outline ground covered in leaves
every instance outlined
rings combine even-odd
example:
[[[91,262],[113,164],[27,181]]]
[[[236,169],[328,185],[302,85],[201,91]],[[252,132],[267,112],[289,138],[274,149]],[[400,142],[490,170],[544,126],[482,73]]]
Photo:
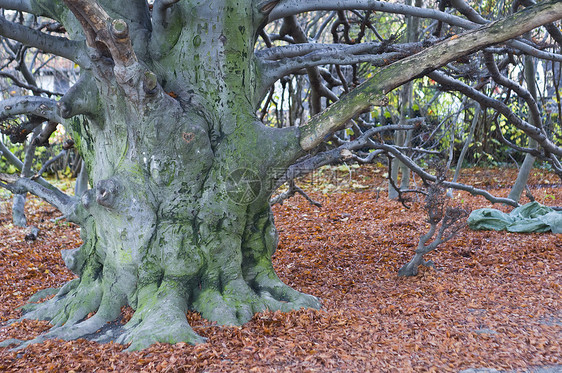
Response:
[[[318,173],[304,183],[311,197],[324,204],[320,209],[299,196],[275,207],[276,221],[281,238],[274,262],[279,275],[288,285],[321,298],[324,307],[321,311],[303,310],[287,313],[262,312],[241,328],[214,326],[193,313],[188,314],[191,326],[209,342],[196,346],[159,344],[141,352],[125,353],[124,346],[113,344],[100,345],[86,340],[68,341],[54,340],[30,346],[18,352],[0,348],[0,371],[101,372],[105,371],[254,372],[457,372],[467,368],[483,367],[517,371],[536,366],[562,364],[562,234],[522,234],[465,230],[428,257],[436,263],[437,269],[423,268],[416,278],[398,278],[397,270],[411,258],[419,236],[427,230],[422,200],[409,202],[409,208],[386,198],[384,170],[375,168],[357,170],[333,166]],[[25,241],[26,230],[11,226],[9,202],[5,197],[0,204],[0,341],[8,338],[31,339],[50,327],[46,322],[27,321],[6,327],[6,321],[19,316],[18,308],[37,290],[61,285],[73,277],[66,269],[60,256],[60,249],[77,247],[80,243],[78,228],[63,221],[53,222],[58,213],[51,207],[32,199],[28,204],[28,220],[42,230],[36,241]],[[504,197],[516,175],[516,170],[471,169],[466,171],[464,179]],[[562,205],[562,190],[559,179],[544,171],[535,170],[529,185],[536,201],[551,206]],[[483,198],[455,192],[452,204],[472,209],[491,206]],[[133,310],[124,309],[127,317]]]

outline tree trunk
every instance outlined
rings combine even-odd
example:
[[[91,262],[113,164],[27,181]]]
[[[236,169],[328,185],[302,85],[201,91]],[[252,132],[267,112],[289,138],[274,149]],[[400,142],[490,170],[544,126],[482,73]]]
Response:
[[[189,326],[184,313],[190,309],[200,312],[203,317],[220,324],[239,325],[249,320],[257,312],[265,310],[285,310],[321,306],[315,297],[299,293],[281,282],[273,269],[271,259],[278,243],[269,201],[278,173],[302,154],[297,128],[277,129],[263,126],[255,116],[256,98],[252,95],[259,73],[253,58],[254,35],[257,27],[251,6],[232,5],[230,1],[216,2],[211,17],[208,4],[196,6],[189,2],[175,3],[176,22],[191,22],[178,36],[168,29],[167,37],[176,36],[175,44],[168,49],[153,50],[152,57],[143,61],[150,69],[114,55],[115,67],[108,67],[102,56],[94,56],[94,66],[60,102],[64,117],[85,114],[88,120],[70,120],[73,134],[87,168],[94,187],[84,193],[69,218],[82,226],[81,235],[84,243],[80,248],[63,251],[63,260],[80,277],[65,285],[55,297],[28,310],[24,317],[50,320],[56,327],[37,340],[55,337],[70,339],[88,336],[118,317],[122,306],[129,305],[136,311],[133,317],[123,328],[116,325],[95,336],[97,340],[116,340],[122,343],[132,342],[131,349],[144,348],[155,342],[203,341]],[[113,36],[121,36],[119,23],[113,22]],[[93,317],[83,320],[90,312],[96,312]]]
[[[399,186],[400,190],[405,190],[409,188],[410,180],[410,169],[396,158],[392,162],[392,171],[390,176],[394,182],[389,184],[388,194],[390,199],[397,199],[399,194],[393,185],[398,186],[398,175],[401,175],[400,185]],[[400,93],[401,104],[400,119],[400,124],[404,124],[407,116],[412,117],[413,86],[411,82],[404,84]],[[406,42],[416,42],[419,37],[419,19],[411,16],[407,18],[407,33]],[[411,130],[406,133],[402,131],[395,132],[394,141],[397,146],[408,146],[411,139]],[[423,7],[423,0],[415,0],[415,7]],[[411,6],[413,2],[412,0],[407,0],[405,4]]]
[[[27,197],[27,191],[22,193],[14,193],[12,205],[12,218],[14,225],[22,227],[27,227],[27,220],[25,214],[25,204]],[[20,173],[21,177],[30,177],[32,173],[32,168],[36,147],[34,143],[34,140],[39,133],[40,128],[38,126],[34,132],[33,131],[32,137],[25,146],[25,152],[24,161]]]
[[[466,154],[467,153],[473,138],[475,130],[478,124],[482,110],[480,105],[477,103],[475,103],[475,107],[474,114],[469,133],[465,142],[462,149],[456,164],[455,171],[452,182],[457,182]],[[447,190],[447,197],[452,198],[453,194],[452,189]]]
[[[517,178],[508,196],[511,199],[517,202],[520,201],[523,190],[525,190],[529,176],[535,161],[535,157],[530,154],[526,154],[523,162],[519,170]],[[536,83],[536,71],[533,57],[529,56],[525,56],[525,79],[527,84],[527,88],[534,100],[537,100]],[[529,138],[528,143],[528,148],[536,148],[537,144],[536,140]],[[529,122],[535,126],[541,125],[539,123],[534,123],[533,117],[531,115]]]

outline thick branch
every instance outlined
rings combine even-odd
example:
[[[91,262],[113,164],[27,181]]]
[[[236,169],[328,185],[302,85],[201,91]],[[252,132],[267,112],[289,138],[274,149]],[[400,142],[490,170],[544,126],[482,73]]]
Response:
[[[306,69],[308,75],[310,87],[310,108],[312,114],[317,114],[322,110],[321,99],[323,92],[327,91],[322,82],[320,73],[316,67],[312,66],[307,66]],[[298,22],[295,16],[285,17],[281,32],[292,36],[297,44],[308,43],[308,37]]]
[[[382,102],[385,94],[416,77],[425,75],[449,62],[487,46],[507,41],[539,26],[562,18],[562,3],[558,1],[547,1],[526,9],[502,20],[487,24],[476,30],[467,32],[448,39],[412,56],[392,64],[380,70],[360,86],[322,113],[312,118],[306,125],[301,128],[301,147],[305,150],[312,149],[323,141],[324,137],[342,127],[349,119],[373,105]]]
[[[57,104],[60,109],[60,115],[64,118],[69,118],[76,115],[82,114],[91,116],[95,113],[96,109],[100,103],[100,99],[99,92],[94,80],[90,74],[83,73],[78,81],[71,87]]]
[[[76,17],[79,21],[83,28],[88,46],[96,49],[103,55],[111,55],[116,65],[127,67],[137,62],[137,59],[132,47],[127,23],[123,20],[112,20],[102,7],[96,1],[84,0],[64,0],[64,2]]]
[[[106,72],[96,75],[111,81],[116,81],[124,90],[129,102],[133,102],[138,105],[137,109],[142,110],[146,109],[143,100],[149,98],[161,97],[166,94],[159,85],[156,75],[148,70],[145,66],[140,64],[132,45],[131,34],[140,45],[144,45],[143,41],[138,41],[139,33],[135,33],[139,24],[130,20],[128,24],[124,19],[112,19],[106,11],[100,6],[96,0],[62,0],[79,21],[86,37],[87,45],[95,50],[91,57],[94,64]],[[144,28],[144,12],[142,12],[141,5],[147,5],[143,0],[134,0],[124,8],[129,9],[141,18],[140,26]],[[111,59],[113,63],[113,76],[107,72],[107,59]],[[139,48],[139,53],[144,53],[143,48]],[[75,106],[67,100],[65,104]],[[165,3],[173,4],[173,0]],[[112,5],[105,3],[110,9]]]
[[[350,9],[379,11],[389,13],[399,14],[423,18],[433,19],[469,30],[478,28],[481,24],[437,10],[380,1],[364,0],[355,0],[342,2],[338,1],[330,0],[302,1],[298,0],[286,0],[279,3],[271,13],[269,20],[272,21],[287,16],[309,11],[322,10],[345,10]],[[562,56],[554,53],[544,52],[522,42],[517,40],[513,40],[508,42],[510,46],[521,50],[536,57],[556,61],[562,61]],[[483,18],[476,16],[476,12],[470,14],[470,19],[477,20],[482,22]],[[468,14],[469,10],[463,7],[464,12]]]
[[[81,65],[86,65],[87,61],[82,43],[77,41],[73,41],[62,37],[52,36],[30,28],[17,23],[11,22],[0,16],[0,35],[20,42],[27,46],[35,47],[47,53],[51,53],[71,60]]]
[[[55,122],[62,123],[63,119],[58,113],[57,104],[55,100],[37,96],[19,96],[0,101],[0,119],[7,118],[23,114],[32,114]]]
[[[519,96],[524,99],[527,104],[530,111],[532,122],[538,127],[542,127],[542,122],[539,108],[534,98],[529,91],[514,81],[501,74],[495,62],[492,53],[484,51],[485,64],[493,79],[497,84],[502,85],[515,92]],[[535,84],[534,79],[530,84]]]
[[[0,141],[0,156],[3,157],[19,171],[21,171],[24,166],[22,161],[18,158],[4,145],[2,141]],[[44,187],[48,189],[55,189],[55,187],[49,183],[44,179],[40,177],[35,181]]]
[[[423,50],[422,42],[385,46],[381,43],[361,43],[352,45],[336,44],[319,44],[313,43],[299,44],[273,48],[257,52],[256,56],[261,60],[264,78],[262,90],[268,89],[274,82],[284,76],[306,68],[331,64],[338,65],[349,65],[366,62],[374,66],[381,67]]]
[[[391,3],[384,1],[360,0],[337,1],[333,0],[316,0],[312,1],[290,0],[280,1],[270,14],[269,19],[271,21],[285,17],[298,14],[303,12],[324,10],[328,11],[356,9],[357,10],[368,10],[407,15],[423,18],[428,18],[442,21],[442,22],[469,29],[474,28],[476,24],[459,17],[448,14],[440,11],[395,3]]]
[[[180,27],[182,20],[180,16],[180,12],[174,10],[174,4],[180,0],[156,0],[153,5],[152,22],[152,30],[150,44],[150,54],[156,59],[160,59],[160,57],[171,49],[176,43],[181,33],[182,28]]]
[[[555,41],[562,47],[562,33],[556,25],[552,24],[548,24],[544,26],[546,29]],[[531,6],[536,4],[537,3],[533,0],[522,0],[522,4],[526,6]]]
[[[14,193],[22,193],[29,192],[43,199],[58,209],[66,216],[72,215],[75,211],[79,200],[66,194],[57,189],[49,189],[34,181],[28,178],[19,178],[18,180],[12,183],[2,183],[2,186]]]
[[[3,157],[19,171],[23,170],[23,162],[17,157],[6,147],[2,141],[0,141],[0,156]]]
[[[383,43],[371,42],[352,45],[334,44],[310,43],[289,45],[265,49],[256,52],[256,57],[266,60],[275,60],[303,56],[316,52],[325,52],[337,54],[361,54],[378,53]]]
[[[265,77],[267,80],[263,82],[264,87],[269,87],[277,80],[291,73],[294,73],[304,68],[316,67],[330,64],[339,65],[349,65],[361,63],[369,63],[371,66],[380,67],[388,65],[391,61],[395,61],[405,57],[405,53],[401,52],[386,53],[371,55],[373,54],[363,54],[357,55],[345,53],[345,49],[343,47],[341,51],[330,51],[328,50],[315,52],[305,56],[294,59],[286,59],[278,63],[272,63],[270,68],[266,65],[264,66],[266,70]]]
[[[463,0],[451,0],[451,5],[471,21],[476,23],[483,24],[489,22],[479,14],[468,4]]]
[[[516,40],[512,40],[506,43],[509,46],[518,49],[522,52],[529,55],[536,57],[540,59],[553,61],[562,62],[562,55],[555,53],[540,50],[522,41]]]
[[[38,146],[49,146],[49,139],[54,132],[55,132],[57,128],[59,123],[57,122],[52,121],[48,121],[47,125],[43,128],[39,135],[33,140],[33,145]]]
[[[33,13],[33,11],[30,0],[0,0],[0,8],[13,10],[25,12],[29,13]]]

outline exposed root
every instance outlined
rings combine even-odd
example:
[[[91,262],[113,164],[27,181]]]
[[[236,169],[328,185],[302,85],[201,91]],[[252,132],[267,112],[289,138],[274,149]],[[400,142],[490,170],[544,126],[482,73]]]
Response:
[[[146,234],[138,243],[131,239],[110,239],[110,232],[89,241],[78,266],[81,277],[68,283],[59,290],[55,297],[40,304],[31,304],[23,308],[27,312],[21,319],[38,319],[51,321],[53,325],[50,331],[30,341],[7,341],[3,344],[20,343],[18,349],[53,338],[67,340],[82,338],[102,342],[114,341],[124,344],[130,343],[129,350],[144,349],[155,343],[204,343],[205,339],[197,334],[188,323],[186,313],[190,308],[200,312],[204,318],[221,325],[241,325],[249,321],[256,313],[268,310],[288,311],[303,308],[321,308],[317,298],[299,292],[284,284],[277,276],[271,264],[271,256],[277,244],[277,237],[269,210],[256,217],[244,236],[234,222],[225,233],[224,225],[220,228],[198,227],[209,238],[206,242],[197,244],[190,238],[195,236],[191,226],[186,224],[160,224],[156,234]],[[119,319],[121,307],[128,304],[136,311],[128,324],[122,325]],[[128,242],[128,246],[111,247],[108,242]],[[217,229],[223,230],[215,236]]]
[[[303,308],[310,308],[317,309],[321,308],[321,302],[314,296],[300,292],[283,283],[278,277],[272,267],[271,270],[261,272],[255,277],[254,282],[257,289],[259,289],[260,293],[270,294],[284,305],[280,309],[281,311],[296,310]]]
[[[164,281],[157,290],[156,285],[145,286],[139,293],[139,306],[134,315],[124,328],[124,332],[116,341],[120,343],[131,343],[128,350],[138,350],[146,348],[157,342],[170,343],[186,342],[193,344],[206,342],[204,338],[195,333],[187,321],[186,314],[188,308],[185,293],[186,288],[173,281]]]
[[[61,288],[57,295],[44,303],[29,305],[30,312],[25,313],[20,320],[29,319],[45,320],[49,321],[55,326],[60,326],[68,322],[72,324],[84,319],[90,312],[95,312],[100,305],[102,292],[99,283],[89,283],[85,286],[77,279],[71,281]]]
[[[303,308],[311,308],[318,309],[322,306],[320,302],[316,297],[296,291],[281,281],[272,266],[271,258],[278,244],[278,237],[273,220],[273,214],[267,205],[264,210],[254,216],[253,223],[248,225],[245,232],[244,241],[244,264],[242,268],[245,280],[263,300],[267,300],[268,308],[272,310],[288,311]]]
[[[220,291],[213,288],[208,288],[197,294],[197,296],[193,304],[194,307],[203,317],[222,325],[240,325],[250,320],[256,312],[262,311],[268,308],[268,304],[253,291],[243,279],[239,278],[227,283]]]
[[[301,293],[282,283],[273,272],[269,276],[265,276],[253,282],[251,288],[246,281],[239,279],[229,282],[224,288],[222,292],[212,288],[208,288],[198,294],[193,306],[204,318],[222,325],[240,325],[250,320],[255,313],[267,310],[276,311],[276,310],[287,311],[303,308],[320,308],[320,303],[316,297]]]

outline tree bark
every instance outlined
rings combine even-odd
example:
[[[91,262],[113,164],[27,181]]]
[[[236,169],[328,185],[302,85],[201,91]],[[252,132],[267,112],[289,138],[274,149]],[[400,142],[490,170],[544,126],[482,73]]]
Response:
[[[59,101],[61,115],[66,118],[94,186],[77,198],[57,201],[68,208],[67,218],[81,225],[82,247],[62,251],[65,264],[80,277],[65,285],[53,299],[26,308],[25,318],[50,320],[54,326],[49,332],[30,343],[53,337],[68,339],[84,337],[130,343],[130,349],[142,349],[156,342],[199,342],[204,341],[189,326],[185,314],[188,309],[196,310],[204,317],[219,324],[239,325],[247,321],[257,312],[268,309],[286,311],[303,307],[321,307],[317,298],[296,291],[281,282],[273,269],[271,258],[277,246],[277,234],[268,202],[280,170],[285,170],[301,153],[297,128],[279,129],[262,126],[253,111],[257,98],[253,93],[259,77],[253,53],[254,35],[264,16],[252,4],[229,1],[213,2],[213,10],[208,4],[196,5],[188,1],[169,5],[167,19],[179,20],[180,34],[164,27],[159,29],[161,41],[176,37],[165,52],[158,51],[140,61],[134,43],[136,39],[127,24],[109,16],[101,6],[91,1],[66,1],[83,26],[90,47],[91,69],[84,71],[81,80]],[[135,309],[134,317],[124,326],[114,325],[93,336],[95,332],[117,318],[123,305],[129,305]],[[84,115],[86,119],[78,120],[75,115]]]

